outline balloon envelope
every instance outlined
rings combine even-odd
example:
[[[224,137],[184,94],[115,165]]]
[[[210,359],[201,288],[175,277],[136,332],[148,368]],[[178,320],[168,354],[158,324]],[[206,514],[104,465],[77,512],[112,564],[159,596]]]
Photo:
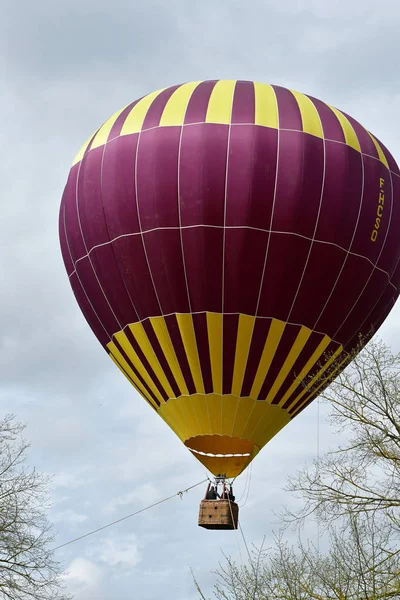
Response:
[[[112,115],[85,144],[74,161],[63,196],[60,213],[60,238],[64,261],[75,296],[91,328],[111,358],[151,407],[160,415],[198,459],[213,473],[236,477],[275,434],[306,407],[343,367],[362,335],[366,340],[382,323],[398,296],[400,275],[400,186],[398,166],[386,148],[354,119],[319,100],[281,87],[245,81],[219,81],[186,83],[149,94]]]

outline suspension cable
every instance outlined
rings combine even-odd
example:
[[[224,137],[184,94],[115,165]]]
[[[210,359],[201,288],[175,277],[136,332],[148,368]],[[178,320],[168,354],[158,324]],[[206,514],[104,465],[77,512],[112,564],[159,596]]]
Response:
[[[52,549],[53,551],[57,550],[68,545],[85,538],[90,536],[96,533],[128,519],[149,509],[161,504],[178,496],[182,498],[184,493],[186,493],[192,489],[208,481],[208,478],[191,486],[168,497],[154,503],[146,507],[125,516],[119,519],[105,525],[73,539],[58,546]]]

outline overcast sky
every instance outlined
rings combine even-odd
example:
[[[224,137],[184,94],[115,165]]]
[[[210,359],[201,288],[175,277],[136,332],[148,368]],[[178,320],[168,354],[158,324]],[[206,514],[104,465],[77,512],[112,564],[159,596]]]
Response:
[[[2,81],[0,103],[3,120],[0,128],[2,197],[0,219],[2,259],[0,269],[1,318],[0,339],[0,413],[12,412],[28,424],[26,436],[33,441],[29,459],[40,470],[55,474],[52,516],[59,544],[205,479],[204,469],[138,395],[109,360],[80,314],[65,274],[58,243],[58,207],[71,163],[82,143],[111,113],[148,92],[184,81],[221,78],[250,79],[286,86],[315,96],[351,114],[385,143],[399,162],[400,153],[398,108],[400,104],[399,55],[400,4],[395,0],[277,1],[191,0],[79,0],[11,0],[2,4],[0,31]],[[197,527],[198,507],[205,485],[99,534],[58,550],[57,556],[65,563],[67,587],[77,600],[165,599],[194,600],[196,595],[190,573],[191,566],[207,594],[211,593],[214,569],[223,552],[246,555],[243,544],[235,532],[210,532]],[[283,490],[287,476],[317,455],[317,407],[316,402],[276,437],[253,463],[250,498],[241,510],[241,521],[248,543],[258,543],[265,534],[270,539],[276,518],[272,512],[292,500]],[[396,306],[379,334],[395,347],[400,331],[400,308]],[[325,419],[327,410],[320,408],[320,451],[335,443]],[[246,482],[246,474],[238,479],[237,492],[240,498]]]

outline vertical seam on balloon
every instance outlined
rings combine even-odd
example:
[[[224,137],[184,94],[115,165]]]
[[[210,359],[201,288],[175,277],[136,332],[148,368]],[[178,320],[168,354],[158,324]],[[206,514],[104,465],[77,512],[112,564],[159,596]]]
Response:
[[[376,269],[376,266],[381,256],[385,246],[389,233],[393,211],[393,206],[394,194],[393,183],[391,175],[389,170],[389,174],[391,183],[391,199],[389,219],[386,233],[381,249],[377,258],[370,274],[364,286],[345,319],[343,321],[336,331],[333,337],[335,337],[349,317],[355,308],[362,295],[373,275]],[[371,311],[368,316],[364,321],[363,324],[365,323],[372,311]]]
[[[80,218],[79,207],[79,194],[78,190],[79,186],[79,177],[83,161],[81,161],[78,169],[75,192],[76,190],[76,207],[78,222],[83,244],[87,254],[88,252],[86,242],[84,238],[83,231]],[[92,269],[94,275],[101,291],[108,305],[110,310],[114,317],[120,329],[122,329],[122,326],[114,311],[100,282],[89,255],[88,256],[88,261]]]
[[[184,124],[190,100],[193,97],[194,89],[187,102],[186,108],[181,127],[178,151],[178,167],[177,171],[178,177],[177,181],[178,205],[178,212],[179,226],[181,246],[182,258],[187,294],[188,299],[189,311],[191,313],[192,325],[193,328],[197,354],[199,359],[200,373],[203,384],[203,389],[205,389],[204,384],[204,380],[198,344],[192,316],[192,306],[190,296],[189,284],[188,284],[186,264],[184,252],[182,220],[181,219],[181,192],[180,188],[181,180],[180,176],[181,162],[182,139],[183,139]],[[193,406],[196,416],[199,421],[195,406],[194,404]]]
[[[139,315],[137,310],[134,304],[123,277],[121,272],[120,267],[115,254],[114,244],[111,242],[111,238],[109,229],[104,208],[103,195],[103,169],[106,145],[104,145],[102,154],[100,176],[100,193],[102,210],[105,224],[111,248],[114,258],[115,264],[122,282],[130,301],[136,315],[137,319],[139,319]]]
[[[255,317],[258,317],[259,306],[261,298],[262,290],[267,262],[268,254],[272,231],[272,226],[276,201],[277,187],[279,168],[280,137],[280,115],[279,106],[275,90],[273,86],[271,86],[274,93],[277,109],[277,117],[278,121],[277,134],[277,140],[276,169],[274,189],[269,230],[268,239],[265,254],[263,269],[261,277],[260,286],[256,308],[255,313]]]
[[[224,301],[225,287],[225,262],[226,228],[227,200],[228,188],[229,166],[230,145],[232,125],[233,111],[237,81],[235,81],[232,92],[232,98],[229,124],[228,127],[227,148],[226,155],[225,180],[224,199],[224,209],[223,232],[222,257],[222,297],[221,301],[222,313],[222,322],[221,345],[221,361],[222,365],[221,372],[221,389],[223,389],[223,381],[224,373],[223,375],[224,361],[224,345],[223,341],[224,335],[224,311],[225,305]],[[223,425],[222,412],[223,402],[221,402],[221,435],[223,435]]]
[[[222,257],[222,300],[221,304],[222,308],[222,315],[224,312],[224,293],[225,287],[224,283],[225,273],[225,253],[226,231],[226,220],[227,198],[228,184],[229,162],[230,144],[232,124],[233,110],[234,98],[237,82],[236,80],[232,93],[232,102],[231,107],[230,120],[228,126],[227,148],[226,153],[225,179],[224,200],[223,240]]]
[[[137,150],[135,160],[135,185],[136,207],[138,220],[139,230],[143,248],[144,253],[150,277],[161,315],[163,315],[163,312],[154,281],[150,266],[145,243],[142,227],[139,206],[138,183],[138,166],[139,148],[141,137],[141,129],[138,133]],[[143,121],[143,123],[146,116],[148,111],[147,111]],[[147,110],[151,107],[152,103],[151,103]]]
[[[300,281],[290,309],[286,319],[286,321],[289,321],[292,312],[298,296],[306,271],[311,254],[319,222],[320,214],[323,201],[325,181],[326,175],[326,144],[324,134],[322,139],[323,145],[323,173],[320,198],[317,216],[316,219],[313,234],[310,245],[308,254]],[[320,116],[317,110],[316,110],[321,127],[322,132],[324,132]],[[310,103],[312,101],[309,99]]]
[[[321,319],[326,308],[336,288],[343,271],[348,259],[348,257],[351,253],[351,248],[353,244],[357,231],[358,225],[360,220],[361,212],[364,200],[365,175],[364,164],[364,158],[362,153],[359,153],[361,160],[362,178],[361,193],[359,209],[356,223],[351,240],[340,270],[333,287],[321,311],[312,328],[314,330]],[[351,148],[349,146],[348,152],[351,152]],[[336,338],[332,335],[332,339]]]
[[[77,277],[79,283],[94,314],[98,320],[100,324],[110,341],[113,339],[110,334],[105,327],[99,316],[95,310],[90,300],[82,283],[76,268],[75,269],[75,273]],[[73,264],[74,262],[71,251],[66,229],[65,210],[65,204],[63,210],[63,215],[64,233],[67,246],[70,257]]]
[[[180,127],[180,133],[178,151],[178,157],[177,180],[177,189],[178,211],[178,217],[180,237],[182,258],[185,280],[188,301],[189,311],[191,314],[192,309],[189,289],[184,251],[183,238],[182,231],[181,208],[180,180],[181,156],[182,143],[183,131],[183,124]],[[186,108],[184,119],[186,115],[187,107]]]

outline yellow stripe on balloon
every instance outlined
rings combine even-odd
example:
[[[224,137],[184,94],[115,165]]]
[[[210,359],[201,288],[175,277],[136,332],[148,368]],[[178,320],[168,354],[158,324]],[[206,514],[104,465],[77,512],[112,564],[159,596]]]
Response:
[[[73,166],[82,160],[83,157],[93,137],[93,135],[91,135],[86,141],[80,149],[78,153],[75,157],[73,161],[72,166]]]
[[[275,93],[271,85],[256,82],[254,83],[255,101],[255,125],[258,125],[277,129],[279,125],[277,102]]]
[[[122,348],[128,357],[143,379],[152,391],[161,404],[164,400],[160,392],[144,366],[136,352],[131,345],[126,335],[122,330],[114,335],[114,337]]]
[[[272,402],[273,399],[283,383],[304,347],[312,332],[311,330],[303,326],[302,326],[290,351],[279,373],[274,382],[274,383],[267,396],[266,402]]]
[[[298,375],[279,403],[280,406],[282,406],[308,374],[310,370],[314,367],[318,360],[331,342],[331,339],[325,335],[312,355]]]
[[[233,99],[236,82],[235,80],[220,80],[215,85],[212,91],[209,101],[205,122],[209,123],[230,124],[231,122]]]
[[[342,128],[345,139],[346,144],[353,148],[361,153],[361,149],[359,141],[357,136],[352,126],[348,120],[342,112],[335,108],[329,105],[327,105],[333,112],[337,118]]]
[[[196,391],[200,393],[205,393],[200,362],[197,345],[192,316],[191,314],[176,314],[177,321],[191,372]]]
[[[222,435],[222,410],[223,406],[222,399],[222,395],[218,394],[206,394],[205,397],[207,404],[208,412],[212,426],[212,434]]]
[[[169,398],[176,397],[169,382],[152,347],[143,326],[141,322],[137,322],[137,323],[129,325],[129,327],[141,350],[146,357],[152,369]]]
[[[252,441],[260,448],[261,448],[275,436],[284,426],[290,422],[290,417],[286,410],[284,410],[276,405],[263,403],[262,404],[268,407],[268,410],[261,416],[254,429],[249,436]]]
[[[309,382],[307,382],[307,385],[301,393],[295,398],[291,404],[293,406],[298,403],[298,402],[306,393],[310,391],[315,382],[316,382],[321,378],[323,374],[343,351],[343,347],[339,345],[339,348],[335,351],[331,357]],[[302,407],[306,400],[306,399],[302,403],[296,410],[294,414]],[[290,405],[287,410],[290,411]]]
[[[176,404],[175,399],[172,399],[160,406],[159,411],[160,416],[168,423],[171,428],[183,442],[186,438],[187,431],[183,422],[181,413],[179,409],[179,405]]]
[[[191,82],[182,85],[176,89],[167,102],[162,114],[160,121],[160,126],[179,126],[183,125],[189,101],[194,91],[201,82]]]
[[[191,401],[194,411],[197,416],[200,427],[201,428],[200,433],[203,435],[212,433],[211,422],[209,417],[205,394],[195,394],[184,400],[187,401]]]
[[[239,399],[236,395],[222,395],[222,421],[221,434],[224,435],[231,436],[231,435],[236,417]]]
[[[189,393],[187,386],[180,367],[168,330],[164,317],[153,317],[149,319],[159,343],[177,384],[181,394],[188,395]]]
[[[313,389],[311,394],[305,398],[301,405],[297,407],[295,411],[291,415],[292,420],[310,398],[315,396],[317,391],[322,387],[334,380],[336,374],[342,370],[345,363],[349,361],[349,357],[347,354],[346,357],[338,364],[334,370],[329,376],[329,380],[322,379],[322,380],[318,387]],[[332,364],[334,360],[333,356],[325,366],[324,371],[331,364]],[[334,354],[337,356],[339,354],[338,351]]]
[[[149,109],[154,100],[162,93],[163,89],[161,89],[148,95],[141,99],[132,109],[129,113],[122,127],[120,135],[127,135],[139,132],[142,128],[144,120]]]
[[[389,170],[389,165],[387,161],[386,157],[380,145],[374,136],[369,132],[367,132],[372,140],[378,153],[379,159]]]
[[[223,344],[222,340],[223,334],[223,315],[219,313],[213,313],[207,312],[207,325],[209,345],[213,387],[213,391],[218,394],[222,394],[222,348]]]
[[[254,380],[250,394],[252,398],[257,399],[271,364],[285,328],[286,323],[280,320],[272,319],[263,350],[258,368]]]
[[[234,365],[232,385],[232,395],[240,396],[242,386],[249,353],[252,336],[254,327],[255,317],[241,314],[239,315],[238,328]]]
[[[91,146],[91,150],[95,148],[99,147],[103,145],[107,142],[109,136],[112,128],[117,119],[126,107],[126,106],[120,110],[110,117],[100,128],[94,138],[93,142]]]
[[[151,406],[157,410],[157,406],[142,383],[126,361],[114,343],[110,342],[107,346],[110,352],[109,356],[121,371],[135,387],[138,391],[143,397]]]
[[[252,398],[247,397],[243,397],[239,399],[234,425],[231,434],[234,437],[243,438],[243,432],[247,423],[249,416],[255,408],[257,401]],[[265,403],[258,402],[258,404],[262,404],[265,405]]]
[[[309,98],[305,95],[295,91],[290,90],[295,98],[298,105],[302,121],[302,127],[303,131],[316,137],[323,138],[323,132],[320,118],[317,109]]]

